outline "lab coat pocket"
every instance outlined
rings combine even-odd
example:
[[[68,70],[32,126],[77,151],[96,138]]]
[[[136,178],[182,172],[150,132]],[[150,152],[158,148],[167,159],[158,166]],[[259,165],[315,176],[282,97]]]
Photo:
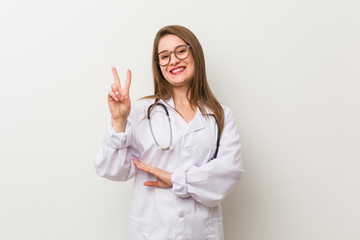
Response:
[[[145,240],[149,238],[149,235],[151,231],[150,227],[150,220],[129,216],[129,235],[128,239]]]
[[[224,240],[223,225],[223,218],[221,217],[217,218],[213,218],[210,220],[209,233],[209,240]]]

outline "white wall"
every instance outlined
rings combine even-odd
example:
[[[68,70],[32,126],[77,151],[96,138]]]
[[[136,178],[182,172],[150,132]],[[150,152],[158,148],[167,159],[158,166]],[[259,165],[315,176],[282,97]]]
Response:
[[[360,1],[311,0],[299,1],[272,0],[232,1],[164,1],[71,1],[20,0],[0,2],[0,107],[1,111],[0,138],[0,227],[0,239],[126,239],[127,217],[131,192],[131,183],[116,183],[97,177],[92,165],[93,158],[99,149],[109,115],[105,97],[112,81],[111,66],[117,66],[123,81],[127,67],[133,71],[132,100],[152,93],[151,55],[153,38],[158,29],[168,24],[179,24],[190,28],[199,38],[205,51],[210,84],[221,102],[233,108],[242,140],[244,161],[246,172],[235,190],[223,203],[226,240],[360,240],[360,126],[360,67]]]

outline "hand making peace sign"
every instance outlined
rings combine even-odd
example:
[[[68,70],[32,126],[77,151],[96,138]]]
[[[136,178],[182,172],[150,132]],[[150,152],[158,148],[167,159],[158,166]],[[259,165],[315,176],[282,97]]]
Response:
[[[129,115],[131,107],[131,103],[129,95],[129,90],[131,82],[131,72],[128,68],[127,72],[127,76],[124,88],[121,88],[120,80],[117,71],[115,67],[112,67],[112,71],[114,78],[114,82],[111,86],[111,90],[108,93],[108,103],[109,107],[112,117],[111,116],[113,125],[117,125],[118,126],[117,130],[123,131],[126,125],[128,115]]]

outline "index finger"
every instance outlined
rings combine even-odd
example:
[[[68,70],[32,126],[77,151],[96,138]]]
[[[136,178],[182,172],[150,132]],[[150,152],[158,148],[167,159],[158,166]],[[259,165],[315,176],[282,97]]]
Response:
[[[114,81],[118,88],[119,89],[121,89],[121,86],[119,77],[117,71],[115,67],[112,67],[112,72],[114,77]]]

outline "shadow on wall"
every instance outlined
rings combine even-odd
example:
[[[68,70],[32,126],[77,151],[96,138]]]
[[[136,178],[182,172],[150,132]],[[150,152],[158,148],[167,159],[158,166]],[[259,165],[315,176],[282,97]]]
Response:
[[[248,211],[250,210],[245,208],[250,204],[247,202],[249,199],[249,195],[254,194],[254,189],[250,190],[253,192],[248,192],[248,188],[245,186],[249,185],[246,180],[247,180],[244,174],[246,174],[246,167],[245,172],[242,176],[239,183],[235,187],[231,194],[224,199],[221,204],[224,219],[223,222],[224,223],[225,239],[230,240],[235,240],[242,239],[241,236],[246,236],[246,232],[252,231],[250,229],[246,229],[250,225],[246,224],[248,220],[245,218],[249,216]],[[254,186],[254,184],[251,185]]]

